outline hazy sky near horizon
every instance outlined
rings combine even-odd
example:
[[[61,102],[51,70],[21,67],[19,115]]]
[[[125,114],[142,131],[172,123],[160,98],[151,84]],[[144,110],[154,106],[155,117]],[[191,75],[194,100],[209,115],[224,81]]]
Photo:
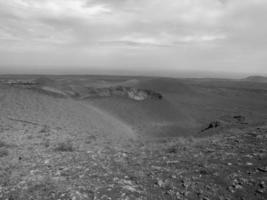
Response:
[[[0,0],[0,73],[29,72],[37,73],[54,71],[58,73],[90,71],[90,69],[109,70],[117,69],[140,71],[188,70],[237,72],[258,74],[267,73],[267,0]]]

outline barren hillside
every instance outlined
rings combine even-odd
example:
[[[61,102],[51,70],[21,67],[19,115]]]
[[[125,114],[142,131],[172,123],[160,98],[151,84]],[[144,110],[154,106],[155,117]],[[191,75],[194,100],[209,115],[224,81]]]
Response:
[[[266,136],[267,132],[267,95],[264,85],[243,83],[238,81],[212,80],[184,80],[138,77],[57,76],[41,78],[35,76],[27,77],[6,77],[0,79],[0,199],[17,200],[52,200],[139,199],[149,200],[160,199],[249,199],[263,200],[267,198],[266,174],[267,168]],[[160,94],[163,98],[131,98],[127,93],[133,91],[151,91]]]

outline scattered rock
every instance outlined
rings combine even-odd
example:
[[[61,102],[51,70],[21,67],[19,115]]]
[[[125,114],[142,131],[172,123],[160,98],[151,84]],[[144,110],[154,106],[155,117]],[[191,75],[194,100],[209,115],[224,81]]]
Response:
[[[246,165],[248,166],[252,166],[254,164],[250,162],[247,162]]]
[[[68,140],[69,141],[58,143],[55,148],[55,151],[72,152],[74,151],[74,148],[72,142]]]
[[[165,185],[163,180],[159,179],[158,179],[156,184],[160,187],[164,187],[164,185]]]
[[[246,119],[244,116],[240,115],[233,116],[233,118],[239,123],[244,123]]]
[[[207,130],[216,128],[220,126],[221,126],[221,122],[219,121],[213,121],[209,123],[207,127],[202,130],[201,132],[207,131]]]
[[[257,168],[258,171],[263,172],[267,172],[267,166],[259,168]]]
[[[177,148],[175,147],[171,147],[167,149],[166,153],[174,154],[177,153]]]

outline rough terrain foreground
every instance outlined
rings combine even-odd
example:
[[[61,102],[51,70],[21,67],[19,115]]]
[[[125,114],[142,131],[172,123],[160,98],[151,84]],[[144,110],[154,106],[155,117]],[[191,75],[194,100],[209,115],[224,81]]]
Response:
[[[24,122],[20,122],[15,125],[1,122],[2,137],[0,145],[1,166],[0,177],[0,199],[17,200],[31,199],[36,200],[51,200],[55,199],[70,200],[107,199],[210,199],[224,200],[229,199],[267,199],[267,193],[267,149],[267,126],[248,128],[248,127],[226,130],[219,135],[205,136],[197,138],[167,138],[144,142],[136,140],[125,141],[119,145],[114,144],[114,141],[92,135],[87,137],[73,134],[67,135],[59,131]],[[55,133],[72,139],[64,142],[56,138],[52,139]]]

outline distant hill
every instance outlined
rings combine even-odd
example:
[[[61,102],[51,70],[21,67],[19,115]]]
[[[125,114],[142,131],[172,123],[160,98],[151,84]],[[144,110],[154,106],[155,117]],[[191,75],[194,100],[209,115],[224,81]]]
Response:
[[[261,76],[250,76],[244,79],[242,79],[243,81],[258,82],[263,83],[267,83],[267,77]]]
[[[36,83],[43,86],[48,86],[55,85],[55,80],[52,79],[45,76],[41,76],[35,79],[35,83]]]
[[[139,77],[85,76],[42,76],[20,77],[8,76],[0,84],[0,100],[5,98],[5,102],[0,102],[0,122],[2,116],[10,116],[17,119],[28,120],[51,126],[64,127],[71,133],[78,130],[82,133],[92,130],[112,139],[122,138],[127,132],[127,137],[168,137],[192,135],[208,127],[216,127],[217,119],[220,122],[222,116],[228,120],[235,116],[244,116],[247,123],[262,122],[267,121],[267,96],[266,83],[254,82],[250,78],[237,80],[215,79],[182,79],[151,77]],[[162,95],[163,98],[149,98],[145,101],[140,99],[155,93]],[[29,80],[36,84],[28,84]]]

